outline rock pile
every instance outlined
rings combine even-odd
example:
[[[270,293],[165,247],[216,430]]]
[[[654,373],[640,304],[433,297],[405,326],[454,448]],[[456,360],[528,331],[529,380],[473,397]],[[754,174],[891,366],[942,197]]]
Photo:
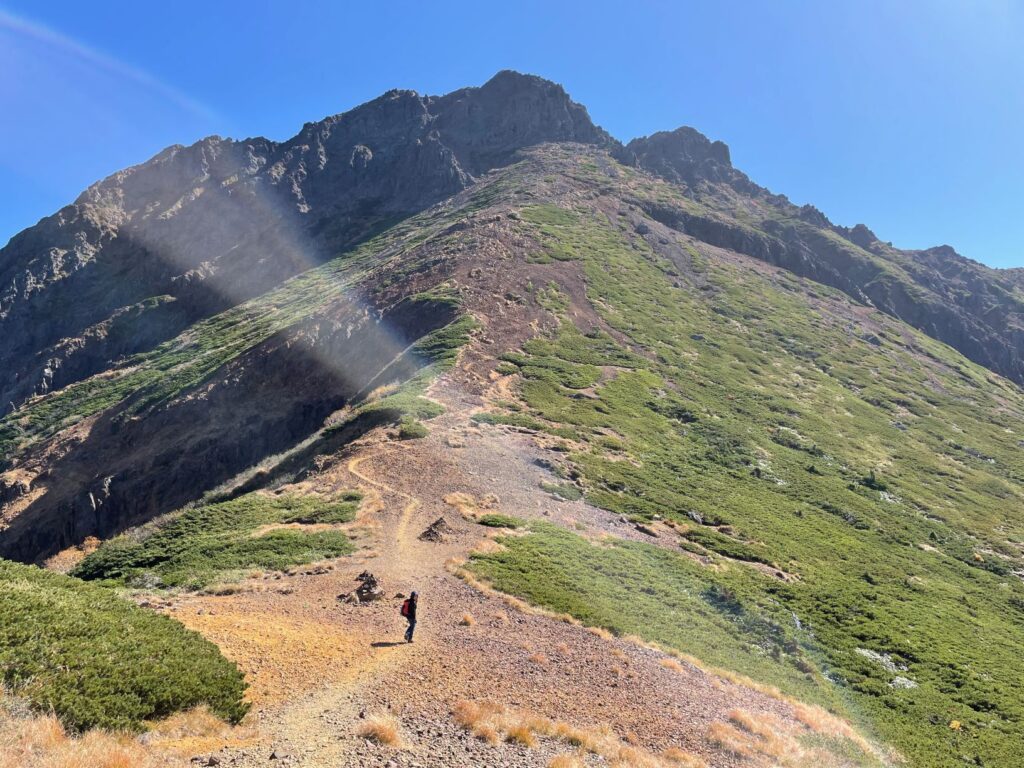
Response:
[[[356,581],[359,582],[359,586],[351,592],[344,594],[338,596],[338,600],[348,603],[355,604],[374,601],[380,599],[385,595],[378,579],[371,573],[367,571],[363,571],[356,577]]]
[[[434,542],[441,542],[445,540],[447,535],[453,532],[453,530],[443,517],[439,517],[418,536],[419,540]]]

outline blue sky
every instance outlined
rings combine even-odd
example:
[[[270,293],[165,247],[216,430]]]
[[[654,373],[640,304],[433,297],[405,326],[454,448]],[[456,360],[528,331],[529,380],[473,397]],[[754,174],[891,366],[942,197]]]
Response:
[[[881,238],[909,248],[948,243],[965,255],[994,266],[1024,266],[1024,23],[1024,0],[936,0],[629,2],[415,2],[366,3],[260,2],[0,2],[0,242],[74,199],[88,184],[125,166],[143,161],[170,143],[190,143],[204,135],[290,137],[306,122],[345,110],[396,86],[433,94],[483,82],[503,67],[534,73],[561,82],[601,125],[622,140],[686,124],[730,145],[734,163],[760,183],[798,203],[812,202],[839,224],[867,223]]]

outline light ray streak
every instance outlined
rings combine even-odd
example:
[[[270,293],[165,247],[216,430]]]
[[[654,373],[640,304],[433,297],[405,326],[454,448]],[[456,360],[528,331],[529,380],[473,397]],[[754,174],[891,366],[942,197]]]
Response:
[[[182,109],[210,122],[219,122],[220,118],[211,108],[157,78],[141,68],[131,65],[97,49],[84,44],[47,26],[9,12],[0,7],[0,28],[32,40],[76,58],[88,64],[131,82],[160,96]]]

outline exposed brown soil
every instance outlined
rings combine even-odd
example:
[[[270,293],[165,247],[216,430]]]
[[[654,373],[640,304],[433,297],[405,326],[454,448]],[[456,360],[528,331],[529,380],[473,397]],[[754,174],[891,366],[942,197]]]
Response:
[[[491,744],[467,732],[451,715],[461,701],[485,701],[578,728],[607,728],[646,755],[674,747],[702,757],[710,766],[757,765],[709,741],[709,729],[740,708],[801,731],[790,703],[626,639],[617,639],[524,607],[491,591],[475,588],[452,572],[459,561],[488,537],[468,516],[484,508],[523,517],[542,517],[564,525],[586,524],[588,534],[653,540],[612,515],[579,502],[557,501],[538,487],[550,474],[538,462],[545,452],[530,435],[499,427],[476,427],[468,417],[487,402],[457,382],[473,376],[463,369],[441,379],[430,393],[448,408],[425,439],[397,442],[384,429],[369,434],[294,488],[318,493],[357,487],[369,493],[369,508],[353,526],[363,533],[363,550],[334,562],[334,569],[312,567],[253,579],[231,594],[178,596],[164,609],[218,644],[247,673],[253,710],[246,720],[251,736],[243,743],[210,744],[197,756],[194,741],[160,743],[186,758],[216,756],[223,764],[239,766],[486,765],[509,766],[547,765],[552,756],[574,751],[565,741],[543,736],[534,747],[508,741]],[[370,569],[382,582],[386,599],[363,605],[344,604],[335,598],[353,588],[356,574]],[[367,717],[385,713],[397,719],[402,748],[380,745],[356,733]],[[415,643],[404,644],[399,596],[416,589],[422,595]],[[441,516],[451,528],[441,541],[421,541],[419,534]],[[503,384],[479,379],[477,385],[500,391]]]

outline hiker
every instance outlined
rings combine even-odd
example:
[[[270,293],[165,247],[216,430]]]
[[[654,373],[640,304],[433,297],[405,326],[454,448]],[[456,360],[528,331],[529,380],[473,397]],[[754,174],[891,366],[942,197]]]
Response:
[[[408,621],[408,627],[405,633],[405,639],[407,643],[412,643],[417,620],[416,616],[418,597],[417,592],[413,591],[408,599],[403,602],[400,613]]]

